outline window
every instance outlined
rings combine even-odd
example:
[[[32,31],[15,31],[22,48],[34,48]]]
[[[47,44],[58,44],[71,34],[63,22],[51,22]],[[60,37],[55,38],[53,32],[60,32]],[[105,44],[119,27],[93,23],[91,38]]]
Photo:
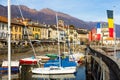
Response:
[[[34,27],[33,30],[34,32]]]
[[[11,38],[13,38],[13,34],[11,34]]]
[[[1,22],[0,24],[0,31],[2,29]]]
[[[2,30],[4,30],[4,24],[2,24]]]
[[[17,38],[17,34],[15,34],[15,40]]]
[[[13,26],[11,26],[11,31],[13,31]]]
[[[21,27],[19,27],[19,32],[21,32]]]
[[[48,37],[50,37],[51,31],[48,31]]]
[[[15,32],[19,31],[18,30],[18,26],[15,26]]]
[[[19,33],[19,39],[21,39],[21,35]]]

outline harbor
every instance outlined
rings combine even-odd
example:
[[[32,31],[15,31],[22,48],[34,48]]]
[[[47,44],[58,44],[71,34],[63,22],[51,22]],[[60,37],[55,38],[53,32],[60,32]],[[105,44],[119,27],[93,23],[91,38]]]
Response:
[[[85,64],[83,64],[79,66],[78,67],[78,71],[77,69],[78,73],[76,74],[61,74],[61,77],[53,77],[57,75],[40,75],[32,74],[31,71],[31,67],[35,66],[34,64],[32,65],[25,65],[27,64],[20,65],[20,64],[18,65],[22,67],[18,73],[16,74],[12,74],[13,77],[11,78],[15,80],[20,80],[33,79],[31,80],[44,79],[49,80],[50,78],[52,79],[56,78],[54,79],[58,79],[62,80],[67,79],[76,80],[76,78],[79,78],[80,75],[78,75],[82,73],[83,77],[82,75],[80,78],[84,80],[86,79],[85,74]],[[35,47],[36,55],[39,56],[43,56],[48,53],[53,53],[53,54],[58,52],[57,47],[57,45],[47,45],[49,46],[44,46],[46,47],[42,48],[43,46],[40,47],[40,46]],[[20,61],[20,59],[22,59],[26,58],[31,57],[33,56],[33,52],[31,48],[31,51],[29,47],[29,50],[27,52],[21,53],[15,53],[15,50],[14,52],[13,50],[14,53],[12,53],[12,62],[13,60],[16,61]],[[4,61],[7,60],[7,54],[6,55],[2,55],[0,56],[1,58],[1,65],[3,60]],[[68,49],[69,48],[65,47],[65,50],[62,44],[60,48],[62,53],[62,50],[64,53],[64,49],[67,53]],[[81,45],[84,46],[79,48],[80,52],[84,54],[85,45]],[[1,75],[1,79],[7,79],[7,73],[3,75]],[[72,46],[71,47],[72,49]]]
[[[85,66],[90,66],[90,64],[95,64],[93,65],[91,66],[95,66],[96,61],[95,63],[94,60],[93,60],[89,57],[87,56],[86,58],[88,62],[87,62],[88,64],[86,65],[85,63],[79,66],[78,65],[77,72],[76,74],[63,74],[59,75],[59,78],[56,73],[56,75],[52,74],[53,75],[36,74],[32,74],[31,69],[31,67],[35,66],[33,65],[22,65],[22,68],[21,68],[19,73],[13,74],[12,75],[12,80],[27,80],[25,79],[33,80],[44,79],[48,80],[52,79],[57,80],[57,79],[62,80],[70,79],[71,80],[92,80],[92,77],[90,78],[88,78],[88,76],[90,77],[91,73],[90,75],[91,72],[88,70],[90,70],[89,68],[91,67],[87,67]],[[36,52],[37,51],[36,53],[38,53],[37,55],[41,56],[42,54],[42,56],[49,52],[50,53],[52,53],[56,51],[57,54],[57,47],[52,48],[52,44],[51,47],[46,47],[41,49],[41,47],[40,46],[36,47],[35,48]],[[28,52],[24,53],[15,53],[17,54],[13,53],[12,55],[12,59],[14,60],[18,60],[18,62],[21,58],[25,57],[23,58],[27,58],[33,56],[32,51],[31,49],[31,51],[29,50]],[[99,58],[93,56],[93,59],[95,59],[98,63],[99,65],[103,64],[101,65],[105,67],[102,68],[105,68],[106,72],[106,79],[109,80],[110,78],[110,76],[113,77],[111,76],[113,75],[108,75],[109,71],[109,70],[106,64],[102,62],[101,63],[101,59],[100,61]],[[113,60],[112,56],[113,57],[115,56],[109,55],[108,54],[108,52],[104,52],[104,53],[102,51],[102,49],[101,51],[98,45],[95,49],[100,52],[102,52],[105,56],[106,55],[110,56]],[[83,47],[79,47],[79,50],[86,55],[87,55],[85,51],[86,47],[85,45],[80,45]],[[3,76],[2,74],[0,78],[3,80],[8,78],[7,75],[8,74],[4,74]],[[4,57],[8,55],[1,55],[1,59],[6,60],[8,59]],[[120,60],[119,54],[120,55],[119,51],[117,51],[117,56],[118,54],[117,58],[119,59],[116,61]],[[64,46],[59,47],[61,48],[61,51],[64,50],[63,47]],[[66,52],[67,50],[67,46],[65,50]],[[92,63],[88,63],[91,61],[92,60]],[[109,54],[111,54],[111,52],[109,52]],[[100,67],[97,65],[96,65],[96,66]],[[91,54],[90,52],[89,54]]]
[[[6,0],[8,1],[0,0],[0,12],[1,10],[0,17],[0,80],[120,80],[120,36],[119,34],[120,28],[118,16],[120,11],[116,10],[119,5],[117,5],[120,1],[116,1],[111,4],[104,1],[99,2],[97,1],[90,2],[90,1],[69,1],[57,0],[59,1],[53,0],[53,2],[48,0],[42,1],[41,0],[35,1],[29,0],[31,1],[22,1],[16,0],[18,1]],[[88,5],[89,3],[92,5],[97,4],[97,6],[95,7]],[[86,18],[86,21],[78,19],[80,18]],[[79,18],[74,17],[68,14],[73,14]],[[105,2],[106,3],[103,5],[97,3]],[[106,15],[108,22],[107,23],[104,17]],[[92,14],[87,16],[85,13]],[[78,13],[78,6],[80,11]],[[93,22],[89,20],[96,20]],[[66,11],[64,13],[60,11]],[[109,10],[107,6],[109,6]],[[114,20],[115,17],[115,22]]]

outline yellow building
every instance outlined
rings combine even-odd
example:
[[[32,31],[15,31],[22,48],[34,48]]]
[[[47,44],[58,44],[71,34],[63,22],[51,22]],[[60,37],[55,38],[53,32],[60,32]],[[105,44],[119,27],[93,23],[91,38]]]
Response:
[[[41,35],[40,30],[41,29],[40,25],[31,25],[30,28],[31,26],[32,34],[32,40],[39,40]]]
[[[11,40],[13,41],[17,41],[22,40],[22,33],[23,29],[22,31],[23,27],[22,29],[23,25],[21,25],[13,23],[11,26]]]

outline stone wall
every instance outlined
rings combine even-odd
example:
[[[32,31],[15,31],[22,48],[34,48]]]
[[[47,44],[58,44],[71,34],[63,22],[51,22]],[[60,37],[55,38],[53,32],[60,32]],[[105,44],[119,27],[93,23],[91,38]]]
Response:
[[[97,51],[89,47],[88,47],[90,51],[90,53],[94,56],[96,56],[100,58],[101,56],[102,58],[102,59],[106,64],[109,68],[110,74],[110,80],[120,80],[120,69],[117,63],[110,58],[100,52]]]

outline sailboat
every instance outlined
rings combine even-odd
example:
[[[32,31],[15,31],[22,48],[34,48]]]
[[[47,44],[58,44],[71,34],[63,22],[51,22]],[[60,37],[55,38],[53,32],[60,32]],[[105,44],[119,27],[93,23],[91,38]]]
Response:
[[[36,68],[32,69],[32,73],[37,74],[49,74],[47,75],[54,74],[71,74],[76,72],[76,68],[77,64],[75,63],[74,62],[75,65],[68,66],[70,65],[67,66],[62,66],[62,61],[60,51],[59,38],[58,25],[58,18],[56,13],[56,21],[57,25],[58,39],[58,50],[59,56],[57,60],[58,61],[54,61],[51,63],[57,62],[54,64],[59,64],[57,65],[51,65],[53,64],[47,63],[49,64],[50,64],[50,65],[43,68]],[[66,64],[67,65],[67,63],[63,63]]]

